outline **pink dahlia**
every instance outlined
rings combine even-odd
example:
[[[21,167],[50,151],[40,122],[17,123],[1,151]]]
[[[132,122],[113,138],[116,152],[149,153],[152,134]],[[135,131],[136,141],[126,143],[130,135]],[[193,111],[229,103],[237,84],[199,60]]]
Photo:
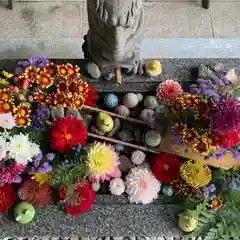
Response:
[[[20,175],[23,171],[25,169],[26,165],[19,164],[15,162],[13,162],[8,165],[6,165],[6,162],[2,161],[0,164],[0,179],[1,183],[13,183],[21,181],[21,179]]]
[[[180,97],[182,95],[183,91],[183,90],[181,86],[177,81],[173,80],[165,80],[165,81],[159,84],[156,91],[156,94],[159,101],[167,101],[173,98]]]

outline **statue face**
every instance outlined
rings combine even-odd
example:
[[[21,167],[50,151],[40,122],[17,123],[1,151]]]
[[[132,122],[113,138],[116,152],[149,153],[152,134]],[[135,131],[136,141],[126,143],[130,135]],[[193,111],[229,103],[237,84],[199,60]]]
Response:
[[[142,0],[88,0],[88,5],[89,21],[90,31],[97,33],[96,45],[98,41],[104,58],[114,61],[121,61],[123,58],[126,50],[126,46],[129,41],[135,36],[139,28],[139,23],[141,18],[142,10]]]

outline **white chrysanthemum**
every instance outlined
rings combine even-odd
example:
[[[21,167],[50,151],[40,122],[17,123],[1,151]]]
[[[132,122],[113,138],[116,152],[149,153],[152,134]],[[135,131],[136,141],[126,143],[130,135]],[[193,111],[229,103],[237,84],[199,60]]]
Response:
[[[115,195],[119,195],[123,194],[125,190],[125,186],[124,181],[120,178],[115,178],[110,181],[109,189],[111,193],[111,194]]]
[[[159,182],[148,168],[143,167],[139,166],[139,167],[132,168],[130,172],[126,177],[126,181],[125,183],[126,187],[126,191],[129,196],[128,197],[130,202],[133,203],[139,203],[146,204],[150,203],[155,199],[157,199],[161,186],[160,182]]]
[[[39,145],[35,143],[30,143],[30,152],[29,157],[32,158],[37,155],[41,152]]]
[[[16,126],[16,124],[15,120],[11,114],[0,114],[0,127],[4,128],[5,129],[11,129]]]
[[[2,136],[0,136],[0,161],[4,158],[6,157],[7,150],[7,146],[6,139]]]
[[[31,143],[30,143],[27,135],[23,135],[21,132],[19,135],[15,135],[9,138],[8,148],[10,157],[14,158],[17,163],[22,164],[27,164],[27,162],[32,161],[31,157],[32,152],[31,151]]]

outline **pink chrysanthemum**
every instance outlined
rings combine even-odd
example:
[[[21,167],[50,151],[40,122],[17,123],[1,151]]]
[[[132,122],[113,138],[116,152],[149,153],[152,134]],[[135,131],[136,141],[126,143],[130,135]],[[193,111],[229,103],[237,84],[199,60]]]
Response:
[[[173,80],[165,80],[165,81],[159,84],[156,90],[156,95],[159,101],[167,101],[173,98],[180,97],[182,95],[183,91],[182,87],[181,86],[177,81]]]
[[[161,184],[154,176],[149,168],[139,166],[141,167],[138,167],[132,168],[130,172],[126,177],[125,186],[126,184],[126,191],[129,196],[128,197],[130,202],[133,203],[137,203],[148,204],[158,197],[158,191],[159,193],[161,186]]]
[[[109,189],[111,193],[111,194],[119,196],[119,195],[123,194],[125,190],[125,186],[124,181],[120,178],[115,178],[111,180],[109,185]]]
[[[2,161],[0,164],[0,182],[3,183],[12,183],[19,182],[21,179],[19,175],[22,173],[26,166],[27,165],[18,164],[15,162],[10,163],[10,165],[6,166],[5,167],[5,162]]]

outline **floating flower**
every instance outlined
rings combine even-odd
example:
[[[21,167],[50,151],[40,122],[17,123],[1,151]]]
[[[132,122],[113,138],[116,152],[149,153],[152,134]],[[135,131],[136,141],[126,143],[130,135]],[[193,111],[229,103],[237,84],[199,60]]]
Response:
[[[145,161],[146,155],[143,151],[139,150],[136,150],[132,152],[131,156],[131,160],[135,165],[139,165],[143,163]]]
[[[209,114],[209,115],[211,122],[211,127],[215,130],[219,131],[220,132],[226,132],[230,130],[236,129],[240,127],[240,100],[236,100],[232,99],[229,98],[229,99],[217,101],[215,105],[211,110]]]
[[[210,208],[213,209],[217,209],[222,207],[223,203],[221,199],[214,199],[209,205]]]
[[[13,100],[13,96],[11,88],[2,88],[4,89],[0,89],[0,101],[3,102],[12,102]]]
[[[30,66],[26,68],[25,69],[22,75],[18,77],[20,78],[18,79],[23,79],[23,78],[34,84],[37,84],[38,82],[38,76],[40,72],[40,68],[37,68],[35,67]]]
[[[0,127],[4,128],[5,129],[11,129],[16,126],[16,124],[15,120],[11,114],[0,114]]]
[[[12,184],[6,184],[2,186],[0,186],[0,211],[1,213],[6,211],[10,206],[14,204],[15,196],[15,192]]]
[[[80,73],[79,72],[80,68],[76,65],[76,66],[71,65],[73,64],[68,63],[65,65],[59,65],[55,66],[57,67],[57,75],[62,77],[65,78],[69,77],[73,79],[75,78],[79,78],[80,77]]]
[[[34,98],[36,101],[36,102],[44,104],[49,104],[51,101],[51,97],[48,93],[44,92],[40,91],[42,90],[36,90],[38,91],[34,92]]]
[[[95,142],[89,146],[87,150],[87,156],[86,163],[88,175],[91,180],[100,181],[109,180],[112,175],[115,171],[115,167],[119,165],[118,155],[115,150],[113,146],[98,142]]]
[[[44,68],[49,62],[50,61],[46,58],[48,57],[42,56],[31,56],[28,60],[28,62],[30,66],[34,66],[38,68]]]
[[[4,158],[6,157],[7,149],[7,145],[6,138],[0,135],[0,161]]]
[[[159,182],[148,168],[138,167],[134,167],[136,168],[132,168],[126,177],[126,182],[125,180],[126,187],[126,191],[129,196],[128,196],[130,203],[137,203],[148,204],[158,197],[158,191],[159,193],[161,187],[161,183]]]
[[[197,133],[195,129],[191,128],[192,129],[188,128],[183,128],[180,133],[181,136],[184,141],[186,141],[186,143],[190,143],[194,141],[196,139],[197,135]]]
[[[176,81],[172,80],[165,80],[165,81],[159,84],[156,91],[157,93],[157,98],[161,101],[169,101],[171,99],[176,98],[181,96],[183,92],[181,85]]]
[[[186,183],[183,179],[179,178],[179,179],[172,181],[171,184],[172,187],[175,191],[176,192],[181,196],[189,198],[193,196],[194,188],[193,188]]]
[[[29,116],[31,111],[30,108],[30,106],[26,104],[22,104],[24,103],[21,104],[17,107],[14,109],[14,114],[15,112],[14,116]]]
[[[203,155],[208,155],[210,152],[211,148],[210,141],[212,141],[207,138],[208,137],[202,136],[203,137],[196,138],[195,141],[192,146],[193,151],[201,153]]]
[[[35,205],[43,206],[47,204],[51,199],[52,195],[52,190],[51,186],[47,183],[40,184],[37,182],[33,180],[29,179],[29,180],[24,181],[23,185],[19,189],[17,193],[19,198],[24,201],[28,202]]]
[[[5,184],[6,183],[13,183],[18,182],[19,178],[19,176],[23,171],[25,169],[26,165],[20,164],[18,164],[15,162],[14,161],[12,162],[8,165],[3,161],[1,162],[0,163],[0,182]]]
[[[162,183],[169,183],[174,180],[175,180],[179,177],[180,165],[180,161],[174,156],[170,154],[159,154],[161,155],[157,155],[152,161],[151,165],[151,169],[153,173],[157,179],[159,181]]]
[[[87,130],[85,126],[83,125],[82,121],[70,115],[67,117],[61,118],[54,121],[50,129],[50,134],[51,148],[60,152],[65,152],[71,149],[72,146],[78,144],[85,144],[85,141],[87,137]]]
[[[197,189],[198,188],[208,185],[211,180],[212,177],[210,168],[206,165],[202,163],[198,162],[200,161],[189,160],[182,165],[180,169],[180,175],[183,180],[190,186]]]
[[[55,75],[56,71],[56,65],[52,62],[50,63],[45,65],[44,69],[43,70],[44,72],[51,75],[51,76]]]
[[[43,88],[48,88],[52,85],[54,81],[53,77],[49,74],[45,72],[41,72],[38,76],[38,81],[39,85]]]
[[[67,107],[69,103],[67,99],[65,94],[63,93],[57,93],[53,94],[52,100],[52,104],[53,106],[62,107],[66,108]]]
[[[39,173],[35,172],[31,178],[32,179],[39,183],[41,186],[41,184],[49,182],[50,176],[48,173]]]
[[[5,113],[11,113],[9,114],[13,113],[13,111],[15,107],[13,103],[11,102],[1,102],[0,100],[0,114]]]
[[[184,107],[184,102],[182,97],[177,97],[179,98],[173,98],[171,101],[170,109],[174,112],[177,113],[181,112],[182,110],[185,106]]]
[[[111,193],[111,194],[119,196],[119,195],[123,194],[125,190],[125,186],[124,181],[120,178],[115,178],[111,180],[109,185],[109,189]]]
[[[30,126],[31,119],[29,117],[25,116],[16,116],[15,120],[16,122],[17,127],[26,127]]]
[[[66,213],[72,216],[76,216],[83,212],[87,212],[91,207],[94,201],[94,197],[95,195],[93,190],[91,186],[88,181],[84,180],[80,181],[77,181],[73,182],[73,189],[74,190],[70,191],[65,184],[59,191],[59,200],[64,202],[65,204],[65,209]]]
[[[87,88],[87,98],[86,96],[84,104],[87,105],[95,105],[96,101],[97,95],[94,89],[91,85],[88,85]]]

